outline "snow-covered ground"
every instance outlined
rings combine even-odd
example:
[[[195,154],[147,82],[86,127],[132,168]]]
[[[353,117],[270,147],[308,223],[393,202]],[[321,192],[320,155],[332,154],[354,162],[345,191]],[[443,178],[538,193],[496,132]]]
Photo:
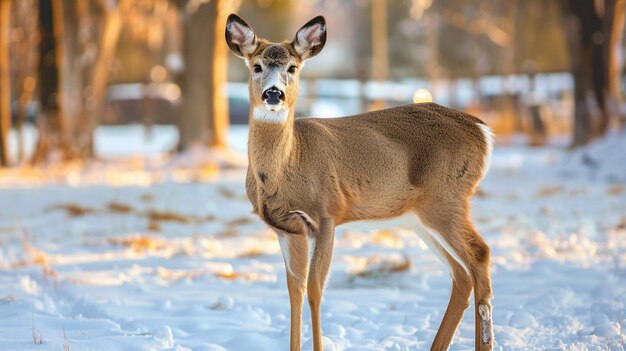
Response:
[[[85,170],[5,171],[0,179],[0,350],[100,350],[287,350],[289,341],[289,306],[282,259],[276,237],[253,215],[245,195],[242,169],[219,171],[205,163],[195,170],[192,160],[161,164],[158,158],[103,164]],[[626,323],[626,134],[620,134],[572,154],[557,146],[535,149],[518,146],[497,146],[491,170],[474,200],[473,216],[477,227],[493,250],[494,326],[497,350],[623,350],[626,344],[623,328]],[[428,350],[448,302],[450,279],[444,267],[414,233],[394,223],[360,223],[339,227],[330,279],[322,308],[322,322],[328,350]],[[467,310],[451,350],[473,350],[473,311]],[[304,350],[311,350],[309,313],[304,307]]]

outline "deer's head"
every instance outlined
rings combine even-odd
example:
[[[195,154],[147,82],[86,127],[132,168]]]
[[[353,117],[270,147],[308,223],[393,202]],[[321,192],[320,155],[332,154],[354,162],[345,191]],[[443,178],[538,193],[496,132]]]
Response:
[[[326,39],[326,26],[324,17],[320,16],[313,18],[298,30],[292,42],[286,41],[279,43],[274,43],[258,37],[250,26],[243,19],[232,13],[227,19],[226,32],[226,40],[229,47],[232,52],[245,60],[249,70],[249,84],[250,102],[254,112],[254,118],[272,122],[279,122],[284,121],[292,110],[298,96],[299,84],[299,75],[305,61],[317,55],[323,49]]]

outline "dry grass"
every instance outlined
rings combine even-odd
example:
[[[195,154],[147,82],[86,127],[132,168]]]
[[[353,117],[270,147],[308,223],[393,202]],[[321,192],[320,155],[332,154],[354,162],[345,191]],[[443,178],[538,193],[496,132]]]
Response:
[[[250,224],[254,222],[254,220],[248,217],[240,217],[231,220],[226,223],[226,225],[231,226],[236,226]]]
[[[77,204],[73,204],[61,204],[52,206],[48,208],[48,211],[55,210],[62,210],[67,212],[70,217],[79,217],[90,214],[96,212],[96,210],[88,207],[84,207]]]
[[[220,195],[228,199],[235,199],[237,196],[234,192],[227,188],[223,186],[220,186],[218,189],[218,193],[219,191]]]
[[[476,216],[475,218],[476,222],[483,224],[488,224],[493,222],[494,218],[489,216]]]
[[[134,236],[136,237],[124,238],[108,238],[107,242],[112,245],[117,245],[126,247],[132,250],[137,253],[140,253],[156,251],[164,249],[167,246],[163,240],[146,236]]]
[[[193,270],[189,271],[168,269],[163,267],[157,267],[157,273],[158,277],[166,281],[174,283],[186,279],[193,279],[210,274],[211,272],[204,270]],[[231,270],[223,270],[225,271],[214,272],[213,275],[218,278],[227,280],[242,279],[247,279],[252,278],[248,275],[244,274],[240,274]]]
[[[411,262],[408,256],[404,255],[402,260],[397,261],[393,260],[393,261],[382,260],[378,257],[369,258],[363,270],[359,271],[355,275],[359,277],[363,277],[367,278],[372,277],[384,277],[394,273],[404,272],[409,270],[411,266]]]
[[[622,345],[622,349],[624,349],[624,345],[625,347],[626,345],[624,334],[624,329],[621,318],[618,322],[619,329],[620,343]]]
[[[625,186],[620,184],[621,185],[614,185],[607,188],[607,194],[611,196],[619,196],[623,194],[626,190],[626,188]]]
[[[209,272],[205,270],[181,271],[183,270],[173,270],[162,267],[157,267],[157,274],[160,278],[169,282],[177,282],[184,279],[192,279],[209,274]]]
[[[404,272],[409,270],[411,265],[411,263],[410,259],[406,256],[405,256],[403,261],[400,262],[391,266],[389,272],[394,273]]]
[[[581,187],[579,188],[571,189],[568,194],[572,197],[581,196],[585,195],[587,193],[587,189],[583,188],[585,187]]]
[[[218,301],[217,300],[210,308],[213,310],[224,310],[228,308],[227,305],[222,302]]]
[[[385,246],[399,249],[404,247],[404,242],[400,235],[390,230],[380,230],[374,234],[371,241],[373,244]]]
[[[239,232],[236,228],[230,227],[227,228],[215,234],[214,237],[220,239],[232,238],[237,237],[239,236]]]
[[[242,278],[240,275],[235,272],[218,272],[214,275],[218,278],[229,280],[233,280],[238,278]]]
[[[35,265],[41,267],[41,273],[46,283],[51,282],[58,287],[60,280],[60,275],[50,265],[50,259],[49,255],[31,245],[26,235],[22,235],[21,240],[23,250],[26,254],[26,258],[16,261],[11,264],[11,268],[20,268]]]
[[[116,202],[112,202],[108,204],[107,203],[106,209],[111,212],[116,213],[130,213],[134,212],[134,210],[131,206],[121,203]]]
[[[168,221],[181,223],[186,224],[192,223],[197,220],[193,217],[179,214],[174,212],[168,211],[149,210],[145,215],[152,221]]]
[[[267,252],[258,247],[254,246],[256,247],[252,247],[238,255],[239,258],[251,258],[263,256],[267,254]]]
[[[144,215],[148,218],[150,222],[157,222],[162,221],[171,222],[175,222],[183,224],[191,224],[204,222],[208,222],[214,220],[214,216],[208,215],[202,217],[180,214],[175,212],[169,211],[148,210]]]
[[[488,194],[480,187],[478,187],[475,189],[474,196],[480,198],[484,198],[488,197]]]
[[[63,347],[63,351],[70,351],[70,343],[68,338],[67,337],[66,332],[64,327],[63,330],[63,340],[64,338]]]
[[[556,185],[554,186],[549,186],[543,187],[538,190],[536,194],[537,197],[546,197],[553,196],[563,191],[565,189],[561,186]]]
[[[110,202],[102,209],[89,208],[78,204],[61,204],[52,206],[47,210],[63,210],[71,217],[78,217],[99,212],[106,212],[118,214],[133,214],[145,217],[153,224],[149,225],[149,229],[154,230],[160,230],[160,227],[154,223],[164,221],[175,222],[185,224],[190,224],[211,221],[216,218],[210,214],[202,217],[186,215],[170,211],[164,211],[152,209],[145,212],[140,212],[136,210],[131,206],[120,202]],[[253,221],[248,218],[241,218],[233,221],[232,225],[241,224],[245,224]]]
[[[50,261],[49,256],[44,252],[40,250],[33,248],[29,246],[29,249],[25,250],[30,254],[31,258],[31,262],[37,265],[44,266],[48,266]]]
[[[615,227],[616,230],[626,230],[626,216],[622,216],[620,221]]]
[[[255,273],[240,273],[227,269],[216,272],[211,272],[208,270],[175,270],[162,267],[158,267],[156,272],[159,278],[171,283],[175,283],[185,279],[193,279],[211,274],[218,279],[230,280],[240,279],[248,281],[258,280],[263,277]]]
[[[32,329],[31,327],[32,337],[33,342],[35,345],[39,344],[43,344],[43,339],[41,334],[37,328],[36,328],[34,320],[34,313],[33,311],[32,318]]]
[[[47,283],[50,281],[57,287],[59,286],[60,278],[60,277],[59,273],[47,265],[41,267],[41,272],[45,282]]]
[[[149,193],[145,193],[141,195],[140,198],[143,202],[152,202],[154,199],[154,195]]]
[[[151,220],[150,220],[146,228],[147,231],[156,232],[157,232],[161,231],[161,227],[159,223],[159,222]]]
[[[244,201],[248,201],[247,195],[243,194],[245,195],[238,194],[224,186],[220,186],[219,188],[218,186],[218,191],[221,196],[227,199],[234,200]]]
[[[213,162],[206,162],[198,166],[194,171],[194,178],[200,181],[212,180],[216,178],[220,173],[220,166]]]

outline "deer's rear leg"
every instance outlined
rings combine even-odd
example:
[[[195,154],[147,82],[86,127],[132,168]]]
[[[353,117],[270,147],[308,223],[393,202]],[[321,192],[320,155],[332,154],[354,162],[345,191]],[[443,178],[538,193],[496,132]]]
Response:
[[[472,280],[461,265],[438,244],[432,243],[431,245],[440,252],[442,256],[446,259],[450,268],[452,277],[452,289],[449,303],[439,328],[430,350],[447,350],[462,319],[465,311],[469,306],[470,297],[472,292]]]
[[[477,232],[471,229],[472,235],[469,244],[471,258],[471,262],[470,266],[474,288],[475,308],[475,330],[476,350],[493,350],[493,346],[492,307],[491,302],[492,296],[492,291],[490,273],[490,249]]]
[[[309,258],[308,236],[304,234],[294,234],[277,231],[278,238],[285,263],[286,271],[286,278],[290,301],[291,314],[290,323],[290,351],[300,351],[301,347],[301,329],[302,315],[303,297],[306,289]]]
[[[323,220],[320,226],[320,230],[315,239],[315,245],[311,259],[308,278],[307,291],[312,323],[313,341],[314,351],[323,351],[320,311],[322,295],[332,257],[334,238],[334,225],[332,220]]]
[[[444,256],[450,263],[453,276],[453,288],[449,305],[431,350],[446,350],[459,323],[464,311],[469,299],[465,297],[468,292],[466,286],[469,286],[469,291],[474,290],[475,306],[475,350],[485,351],[493,349],[492,310],[491,303],[492,293],[489,269],[490,259],[490,253],[489,248],[472,226],[469,217],[467,206],[459,205],[455,207],[449,203],[448,206],[432,205],[428,211],[418,210],[419,217],[424,221],[425,227],[438,244],[432,246],[444,251]]]

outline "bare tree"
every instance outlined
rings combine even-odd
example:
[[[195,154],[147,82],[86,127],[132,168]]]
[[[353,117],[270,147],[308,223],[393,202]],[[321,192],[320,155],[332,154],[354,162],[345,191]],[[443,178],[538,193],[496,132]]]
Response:
[[[15,100],[16,100],[16,114],[15,129],[17,133],[17,161],[22,163],[25,159],[25,144],[23,127],[29,113],[33,111],[29,109],[32,102],[37,83],[38,50],[39,38],[38,27],[39,23],[37,7],[39,6],[36,0],[13,0],[14,5],[12,10],[13,26],[12,31],[11,50],[13,57],[18,57],[19,59],[12,62],[11,66]]]
[[[58,89],[58,71],[55,53],[56,45],[53,34],[52,0],[39,0],[39,20],[40,36],[38,77],[39,89],[39,99],[40,113],[37,120],[38,128],[39,132],[37,145],[33,157],[34,162],[42,160],[45,153],[54,143],[56,133],[52,131],[59,129],[59,112],[56,98]]]
[[[227,0],[215,0],[216,12],[215,20],[211,28],[210,37],[213,41],[213,45],[210,45],[212,52],[212,70],[208,101],[209,105],[209,146],[225,146],[227,141],[227,135],[229,123],[228,94],[226,89],[228,66],[228,54],[227,45],[224,39],[224,30],[227,18],[230,13],[236,10],[239,6],[236,2]]]
[[[205,144],[211,146],[225,146],[228,123],[228,104],[226,92],[227,72],[227,54],[226,45],[223,34],[228,14],[240,6],[237,1],[217,0],[203,2],[193,1],[177,1],[182,15],[183,29],[182,33],[184,69],[179,78],[183,100],[178,117],[180,136],[178,148],[181,150],[186,149],[195,144]]]
[[[98,51],[92,72],[88,83],[89,91],[85,105],[84,104],[86,114],[94,117],[90,118],[85,131],[87,141],[83,152],[85,156],[94,156],[93,134],[101,118],[105,96],[109,73],[110,64],[114,56],[116,48],[122,28],[123,16],[129,9],[132,4],[132,0],[118,0],[116,5],[113,1],[101,0],[99,2],[103,11],[103,18],[102,31],[99,38]]]
[[[57,112],[52,124],[50,120],[39,123],[40,131],[34,162],[42,161],[55,150],[60,150],[64,159],[94,157],[93,135],[101,117],[109,74],[110,64],[113,58],[122,27],[123,18],[132,4],[131,0],[108,1],[104,0],[75,1],[67,0],[54,0],[50,9],[42,10],[39,15],[50,17],[52,38],[55,48],[53,55],[57,70],[57,91],[54,95],[54,107]],[[43,4],[51,0],[41,0]],[[42,61],[39,66],[45,65]]]
[[[10,69],[10,56],[9,52],[10,42],[10,25],[11,0],[0,0],[0,166],[7,166],[9,162],[8,145],[8,134],[11,122],[11,92]]]
[[[595,1],[573,0],[564,0],[563,5],[565,12],[564,21],[570,50],[571,68],[575,83],[575,109],[573,139],[573,146],[583,145],[606,133],[609,127],[611,118],[618,116],[619,92],[619,80],[622,75],[618,73],[621,66],[619,51],[624,25],[624,8],[626,1],[622,0],[601,0]]]

